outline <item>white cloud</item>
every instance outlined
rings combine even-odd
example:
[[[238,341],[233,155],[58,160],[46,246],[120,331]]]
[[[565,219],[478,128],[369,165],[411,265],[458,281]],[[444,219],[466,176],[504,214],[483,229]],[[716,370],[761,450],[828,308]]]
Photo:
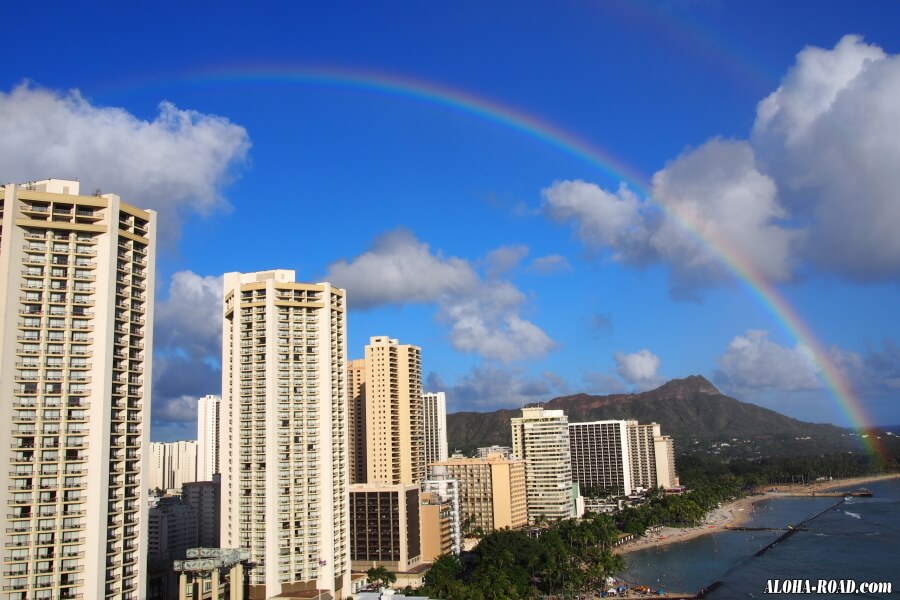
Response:
[[[129,203],[160,211],[160,239],[167,244],[177,239],[182,219],[190,213],[208,214],[229,207],[220,190],[234,176],[234,167],[245,159],[250,143],[246,130],[223,118],[180,109],[167,102],[160,103],[157,117],[151,121],[142,120],[120,108],[94,106],[76,90],[59,93],[23,83],[8,93],[0,93],[0,154],[3,158],[3,177],[16,182],[53,178],[80,179],[83,194],[95,189],[116,193]]]
[[[521,311],[526,302],[524,294],[508,281],[481,278],[468,261],[454,257],[446,258],[438,252],[434,254],[427,244],[416,239],[413,234],[405,230],[397,230],[381,236],[375,240],[371,249],[349,261],[342,260],[330,265],[326,278],[337,285],[347,289],[350,307],[369,308],[391,304],[421,303],[438,305],[438,318],[450,325],[450,341],[457,350],[474,353],[486,358],[505,362],[542,356],[553,348],[553,343],[541,328],[521,316]],[[522,248],[491,253],[496,260],[487,259],[488,269],[499,262],[509,266],[511,257],[522,253]]]
[[[489,252],[485,258],[487,274],[488,278],[494,278],[500,275],[508,272],[517,267],[522,260],[529,252],[529,248],[524,245],[514,245],[510,246],[502,246]]]
[[[900,204],[897,200],[900,178],[900,55],[886,55],[880,47],[865,44],[859,36],[845,36],[832,50],[809,47],[801,51],[779,88],[759,104],[752,140],[759,160],[778,182],[783,203],[810,232],[805,253],[823,269],[861,280],[894,280],[900,273]]]
[[[792,244],[799,234],[776,224],[787,215],[777,200],[776,187],[772,179],[757,170],[752,149],[746,142],[714,139],[676,159],[653,176],[653,196],[673,214],[720,247],[744,259],[760,274],[768,280],[783,281],[790,277]],[[699,285],[722,280],[724,276],[722,264],[709,248],[683,226],[667,215],[649,241],[659,257],[668,263],[675,278],[675,286],[684,284]]]
[[[412,233],[406,230],[398,229],[380,236],[374,242],[371,249],[350,261],[341,260],[330,265],[325,279],[336,285],[347,289],[350,307],[365,309],[387,304],[426,303],[436,302],[444,296],[469,293],[478,286],[478,276],[467,261],[454,257],[445,258],[439,253],[433,254],[426,243],[418,241]]]
[[[896,280],[900,272],[900,204],[897,200],[900,173],[900,55],[890,55],[855,36],[846,36],[832,49],[807,48],[800,52],[779,88],[760,103],[750,140],[723,140],[716,137],[678,157],[653,176],[652,197],[667,210],[662,211],[621,187],[615,194],[581,181],[558,182],[543,191],[545,215],[558,222],[573,222],[577,234],[587,247],[608,252],[613,259],[632,264],[664,263],[669,269],[674,295],[695,298],[701,288],[729,282],[733,279],[718,255],[721,249],[770,282],[786,282],[811,263],[821,270],[859,280]],[[718,247],[715,253],[679,223],[683,221]]]
[[[543,356],[553,349],[554,343],[541,328],[520,316],[519,311],[525,300],[525,296],[509,282],[495,282],[489,281],[473,293],[464,297],[447,298],[442,303],[440,316],[451,323],[450,339],[453,346],[459,351],[476,353],[483,357],[508,362],[525,358],[537,358]]]
[[[560,273],[572,270],[572,266],[566,258],[560,255],[553,254],[535,258],[531,262],[529,266],[529,270],[545,275]]]
[[[656,387],[662,382],[657,373],[660,365],[660,359],[646,348],[637,352],[629,354],[618,352],[613,355],[616,363],[616,371],[625,381],[642,391]]]
[[[158,349],[178,350],[194,357],[213,357],[217,359],[221,355],[223,283],[222,276],[201,276],[189,270],[178,272],[172,275],[167,298],[157,303],[155,318],[155,343]]]
[[[623,184],[615,194],[606,191],[595,184],[577,180],[558,181],[542,191],[544,212],[556,222],[573,222],[579,237],[586,246],[597,249],[612,249],[614,259],[631,260],[641,257],[646,249],[648,233],[642,211],[642,201]]]
[[[798,345],[792,349],[768,340],[768,332],[760,330],[748,330],[744,335],[733,338],[724,354],[717,359],[719,369],[716,375],[716,380],[725,386],[739,392],[764,390],[787,391],[816,390],[821,388],[822,384],[818,377],[818,370],[811,352],[806,347]]]
[[[439,375],[433,372],[428,375],[426,387],[432,391],[447,391],[448,409],[452,412],[467,410],[483,411],[504,408],[517,408],[527,404],[548,400],[550,396],[560,391],[558,377],[552,373],[544,373],[539,377],[528,375],[524,371],[514,368],[500,368],[489,364],[472,368],[452,385],[446,384]]]

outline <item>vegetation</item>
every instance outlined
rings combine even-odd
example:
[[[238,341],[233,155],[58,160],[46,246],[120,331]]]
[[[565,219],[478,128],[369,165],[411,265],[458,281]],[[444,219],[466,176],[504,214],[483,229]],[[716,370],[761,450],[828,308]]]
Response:
[[[379,587],[387,587],[396,582],[397,578],[395,574],[389,571],[384,566],[379,566],[368,569],[367,576],[370,583]]]
[[[485,534],[473,552],[462,556],[445,555],[438,558],[426,576],[422,593],[445,600],[490,600],[535,599],[548,594],[570,597],[584,591],[600,589],[604,578],[624,569],[623,557],[611,553],[621,531],[641,534],[653,526],[687,527],[699,525],[711,509],[759,486],[788,481],[813,481],[820,477],[849,477],[896,469],[900,448],[899,444],[888,448],[887,458],[844,453],[832,455],[776,458],[763,460],[726,462],[713,457],[687,456],[679,457],[678,468],[682,481],[690,490],[683,495],[666,495],[653,490],[640,505],[627,507],[614,517],[590,513],[580,520],[565,520],[550,524],[535,537],[524,531],[503,530]],[[594,489],[588,492],[600,497],[613,490]]]
[[[538,598],[545,594],[571,594],[598,587],[606,575],[623,570],[624,564],[620,556],[612,554],[611,549],[619,534],[611,517],[592,514],[581,520],[563,520],[542,531],[539,537],[532,537],[525,531],[500,530],[485,535],[474,551],[462,559],[453,555],[445,555],[438,558],[426,576],[422,593],[445,600],[494,600]]]

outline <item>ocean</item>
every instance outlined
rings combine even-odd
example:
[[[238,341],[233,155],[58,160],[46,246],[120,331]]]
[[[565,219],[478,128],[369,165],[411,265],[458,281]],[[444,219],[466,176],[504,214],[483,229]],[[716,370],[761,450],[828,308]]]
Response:
[[[779,537],[783,532],[755,532],[723,531],[668,546],[637,551],[626,555],[627,567],[623,577],[631,582],[677,592],[696,592],[719,580],[722,585],[706,596],[713,599],[762,598],[809,598],[813,597],[900,598],[900,478],[866,485],[875,493],[874,498],[852,498],[831,509],[841,498],[792,498],[770,499],[757,503],[753,516],[744,525],[750,527],[783,527],[799,523],[821,512],[819,516],[806,524],[804,531],[798,531],[759,556],[753,555]],[[813,586],[820,580],[854,580],[857,584],[865,582],[891,582],[893,593],[844,594],[828,593],[813,594],[797,593],[767,594],[767,581],[776,580],[810,580]]]

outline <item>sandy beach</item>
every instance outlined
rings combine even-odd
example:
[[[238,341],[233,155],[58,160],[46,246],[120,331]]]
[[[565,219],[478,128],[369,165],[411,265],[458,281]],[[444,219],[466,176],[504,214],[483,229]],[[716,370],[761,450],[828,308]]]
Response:
[[[900,474],[871,476],[816,482],[804,485],[800,484],[775,486],[766,486],[757,490],[758,495],[748,496],[725,504],[709,513],[701,526],[689,528],[678,528],[666,527],[647,536],[643,536],[614,549],[615,554],[624,554],[652,547],[658,547],[681,542],[743,524],[750,518],[755,503],[760,501],[793,493],[811,494],[815,492],[840,491],[851,491],[866,484],[887,479],[900,477]]]

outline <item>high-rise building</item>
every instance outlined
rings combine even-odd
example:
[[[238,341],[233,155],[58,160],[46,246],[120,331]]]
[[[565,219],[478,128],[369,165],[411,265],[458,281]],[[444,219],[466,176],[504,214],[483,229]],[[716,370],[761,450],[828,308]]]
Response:
[[[197,481],[212,481],[214,474],[219,473],[219,444],[220,410],[221,396],[207,395],[198,400],[198,432]]]
[[[365,570],[377,564],[393,571],[407,571],[421,562],[422,556],[420,526],[419,485],[376,484],[357,484],[350,487],[351,537],[351,554],[354,567]]]
[[[2,595],[5,600],[45,598],[137,599],[145,590],[147,524],[145,495],[151,371],[156,214],[125,203],[113,194],[80,196],[78,181],[52,180],[0,187],[0,424],[0,440],[10,465],[1,488],[0,545],[3,554]]]
[[[187,483],[182,487],[182,497],[185,503],[191,507],[195,515],[197,526],[197,546],[208,548],[220,548],[221,512],[221,478],[220,474],[215,474],[212,481],[202,481]]]
[[[630,495],[632,491],[631,466],[626,421],[616,420],[573,423],[568,424],[573,481],[578,483],[582,491],[591,488],[608,491],[620,495]]]
[[[185,483],[197,481],[198,451],[198,442],[192,441],[160,442],[153,442],[149,443],[150,463],[148,467],[148,490],[160,489],[164,492],[170,491],[179,493]]]
[[[168,496],[157,499],[148,509],[148,577],[147,598],[164,600],[168,598],[175,598],[177,594],[177,578],[172,570],[173,560],[185,558],[187,549],[197,546],[197,526],[194,511],[179,496]]]
[[[446,466],[433,466],[430,470],[430,475],[422,484],[423,497],[425,493],[432,494],[432,499],[438,503],[446,506],[449,530],[449,552],[459,554],[462,549],[462,522],[459,492],[459,482],[452,478]],[[423,560],[430,560],[434,557],[428,555],[433,545],[429,545],[428,538],[434,536],[435,531],[433,527],[427,526],[423,517],[422,535],[423,539]],[[443,521],[441,521],[441,530],[443,533]],[[439,511],[444,512],[443,506]],[[423,508],[423,515],[427,512]]]
[[[380,336],[371,338],[365,349],[365,424],[367,483],[398,484],[419,484],[425,477],[426,473],[421,373],[421,350],[418,346],[398,344],[398,340]]]
[[[248,550],[253,567],[248,575],[251,598],[310,593],[315,589],[342,598],[350,594],[348,491],[346,352],[346,303],[344,291],[327,283],[297,283],[292,270],[274,270],[254,273],[226,273],[224,278],[223,377],[220,434],[222,489],[221,545]]]
[[[491,454],[484,458],[469,458],[454,456],[433,466],[433,470],[446,469],[447,476],[456,482],[458,489],[461,523],[463,531],[473,531],[479,529],[484,532],[488,532],[506,527],[513,528],[525,526],[528,521],[526,496],[525,461],[496,454]],[[427,491],[429,482],[425,482]]]
[[[674,445],[671,437],[662,435],[654,437],[654,448],[657,478],[657,486],[664,488],[671,488],[679,485],[679,479],[676,471],[675,464]]]
[[[423,431],[425,451],[425,460],[426,466],[436,462],[446,460],[448,456],[446,413],[446,397],[445,392],[423,393]]]
[[[349,458],[350,484],[363,483],[367,481],[366,404],[366,379],[365,359],[348,360],[347,378],[348,400],[348,436]]]
[[[576,516],[576,509],[571,468],[568,420],[562,410],[545,410],[540,407],[522,408],[522,417],[511,418],[513,455],[526,461],[525,476],[528,517],[530,521],[551,520]]]

